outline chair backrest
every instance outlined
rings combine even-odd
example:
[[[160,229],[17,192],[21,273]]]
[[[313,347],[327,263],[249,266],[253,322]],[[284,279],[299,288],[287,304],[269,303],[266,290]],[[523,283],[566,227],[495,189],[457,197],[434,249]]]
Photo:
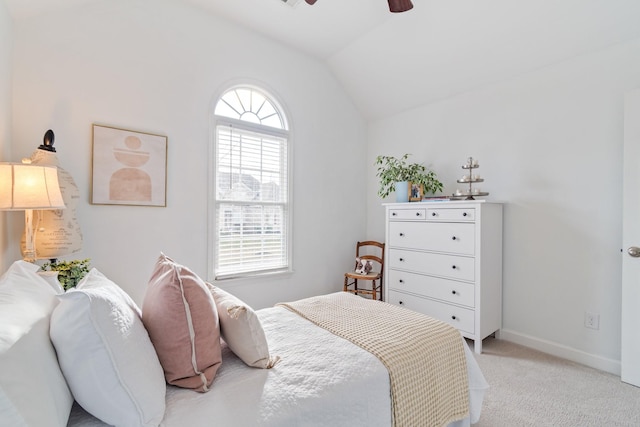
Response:
[[[385,243],[374,241],[358,241],[356,247],[356,257],[366,260],[370,260],[378,264],[379,268],[378,270],[374,265],[373,271],[378,272],[382,275],[384,266],[384,257]]]

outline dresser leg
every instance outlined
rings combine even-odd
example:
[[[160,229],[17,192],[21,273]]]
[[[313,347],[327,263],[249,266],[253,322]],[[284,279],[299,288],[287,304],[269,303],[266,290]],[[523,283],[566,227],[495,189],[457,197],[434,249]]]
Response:
[[[482,339],[475,339],[474,342],[474,352],[477,354],[481,354],[482,352]]]

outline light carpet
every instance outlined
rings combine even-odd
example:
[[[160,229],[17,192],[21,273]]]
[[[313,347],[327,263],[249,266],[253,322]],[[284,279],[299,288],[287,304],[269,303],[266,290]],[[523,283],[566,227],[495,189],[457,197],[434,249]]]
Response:
[[[533,426],[537,427],[584,426],[612,427],[619,426],[640,426],[640,388],[621,382],[620,377],[527,348],[507,341],[488,338],[483,341],[483,353],[475,356],[490,386],[485,396],[481,418],[475,427],[510,427]]]

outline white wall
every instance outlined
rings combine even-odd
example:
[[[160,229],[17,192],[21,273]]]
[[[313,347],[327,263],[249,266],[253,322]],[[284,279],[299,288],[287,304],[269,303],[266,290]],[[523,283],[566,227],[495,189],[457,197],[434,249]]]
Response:
[[[365,149],[365,124],[326,66],[313,59],[180,2],[143,0],[134,2],[101,2],[15,23],[13,126],[13,153],[16,158],[27,156],[39,145],[48,127],[55,131],[60,165],[73,175],[82,195],[78,213],[85,240],[83,251],[72,258],[91,257],[92,264],[123,287],[140,303],[154,263],[161,251],[207,278],[207,179],[211,105],[226,83],[243,79],[263,85],[274,93],[289,112],[293,131],[294,241],[294,275],[223,285],[258,309],[283,301],[341,289],[343,273],[351,264],[356,240],[364,238],[365,226],[362,217],[367,195],[348,184],[363,181],[365,165],[360,156]],[[168,183],[166,208],[90,205],[92,122],[168,136]]]
[[[5,4],[4,0],[0,0],[0,161],[10,161],[10,153],[11,109],[11,68],[12,62],[11,58],[13,41],[12,32],[12,28],[13,24]],[[9,216],[16,214],[10,213],[0,212],[0,271],[5,271],[11,261],[6,258],[8,244],[9,240],[7,234]]]
[[[623,119],[623,93],[640,85],[640,44],[638,40],[575,58],[514,78],[372,123],[369,128],[368,169],[368,231],[372,237],[384,236],[383,210],[376,195],[374,159],[379,154],[400,155],[408,151],[417,160],[433,167],[445,185],[445,194],[451,194],[457,188],[456,179],[463,175],[462,164],[469,155],[477,158],[481,167],[476,171],[486,180],[479,188],[490,192],[488,199],[504,202],[503,327],[507,338],[614,372],[619,370],[620,349],[621,265],[621,206]],[[600,329],[596,331],[583,327],[585,311],[600,314]]]

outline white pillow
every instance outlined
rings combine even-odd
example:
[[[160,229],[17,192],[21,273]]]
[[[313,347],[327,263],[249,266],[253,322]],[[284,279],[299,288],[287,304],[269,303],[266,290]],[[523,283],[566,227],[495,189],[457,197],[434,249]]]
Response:
[[[65,292],[65,291],[58,279],[58,271],[38,271],[37,274],[47,282],[57,294],[61,294]]]
[[[49,324],[51,314],[58,302],[56,294],[49,284],[36,273],[39,269],[37,265],[22,261],[16,261],[0,279],[0,426],[66,426],[73,402],[73,398],[59,367],[55,351],[49,337]]]
[[[60,301],[51,318],[51,338],[57,351],[60,365],[75,399],[86,411],[108,424],[118,426],[158,426],[164,417],[166,385],[162,369],[152,344],[141,320],[139,308],[126,293],[97,270],[93,268],[75,288],[59,296]]]
[[[208,287],[216,304],[218,312],[222,337],[234,354],[249,366],[259,368],[268,369],[272,367],[278,362],[279,358],[270,356],[268,345],[264,331],[259,319],[253,309],[235,296],[207,282]]]

